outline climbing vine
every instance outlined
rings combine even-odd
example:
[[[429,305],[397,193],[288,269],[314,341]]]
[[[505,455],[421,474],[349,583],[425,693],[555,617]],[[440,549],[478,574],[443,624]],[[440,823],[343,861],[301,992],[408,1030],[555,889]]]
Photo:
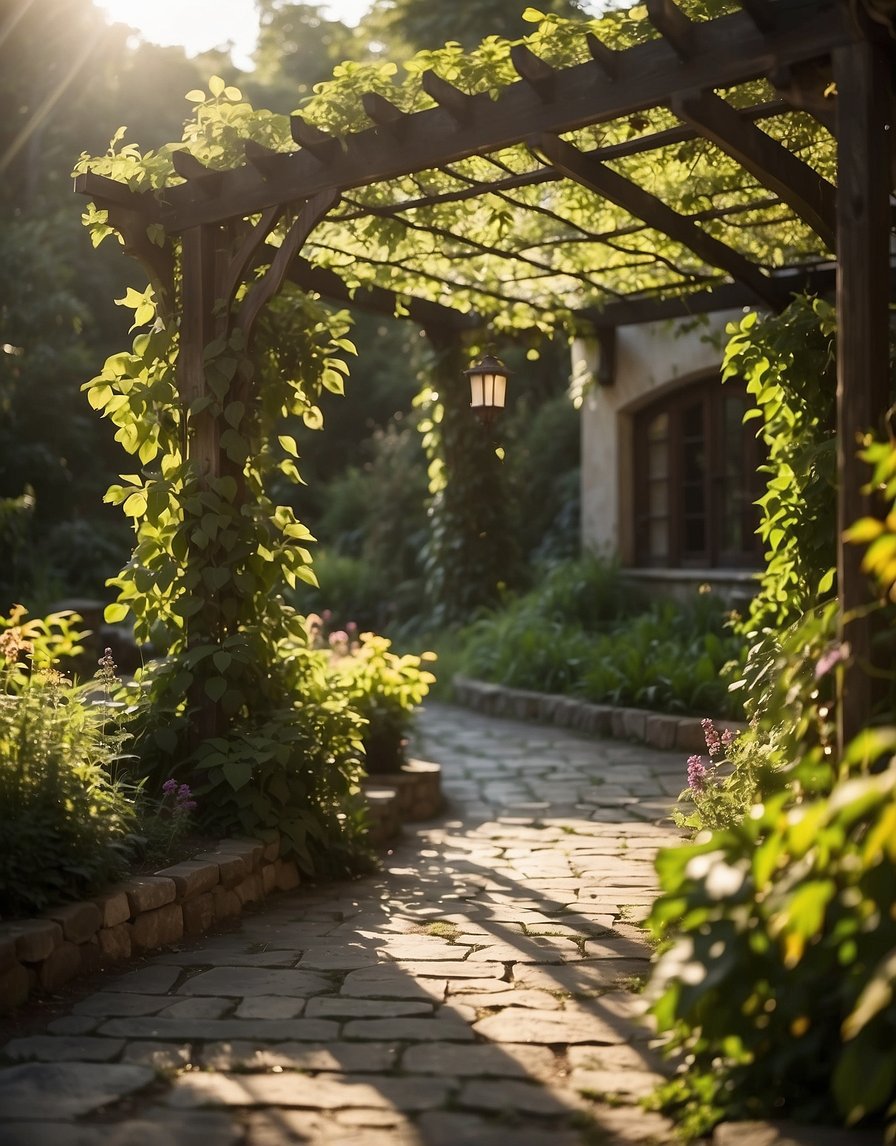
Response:
[[[110,421],[135,466],[106,495],[133,522],[136,548],[128,565],[112,583],[118,594],[106,619],[133,621],[138,638],[160,654],[137,678],[146,766],[171,774],[171,763],[203,784],[213,815],[237,817],[247,831],[282,829],[307,868],[351,841],[358,821],[345,814],[358,777],[360,729],[346,698],[324,687],[321,666],[282,591],[299,580],[314,581],[309,533],[288,504],[276,504],[273,483],[301,481],[297,445],[285,422],[299,417],[312,429],[323,424],[318,400],[324,388],[341,393],[350,353],[348,315],[324,306],[316,295],[291,288],[267,306],[248,345],[234,316],[254,281],[273,261],[293,219],[289,210],[272,228],[234,299],[218,303],[215,335],[204,349],[201,392],[184,398],[181,350],[182,240],[154,221],[136,235],[133,214],[90,204],[83,217],[96,244],[111,236],[142,251],[153,282],[119,300],[135,314],[131,349],[111,357],[85,388],[90,404]],[[310,264],[336,272],[349,290],[380,285],[394,292],[398,314],[410,295],[476,314],[499,331],[574,328],[576,310],[635,292],[679,292],[721,277],[692,254],[575,183],[528,181],[544,167],[537,148],[521,145],[342,193],[301,248]],[[459,464],[472,438],[459,430],[448,371],[456,372],[456,350],[440,346],[427,432],[434,496],[429,571],[441,602],[451,602],[452,618],[470,604],[463,594],[471,585],[495,591],[513,550],[496,515],[499,505],[478,483],[499,479],[499,465],[487,438],[478,447],[481,467]],[[251,106],[238,89],[213,76],[208,90],[187,93],[193,108],[181,140],[145,154],[118,132],[105,156],[83,157],[77,168],[110,178],[162,201],[186,163],[224,171],[244,164],[247,140],[273,151],[294,151],[289,119]],[[728,222],[729,209],[752,186],[740,167],[700,140],[626,157],[624,175],[688,215],[706,213],[721,240],[767,253],[774,224],[773,264],[819,253],[817,240],[801,221],[740,204],[738,219]],[[508,41],[491,36],[472,54],[450,44],[407,60],[402,84],[395,63],[342,64],[301,110],[307,124],[342,138],[371,125],[362,96],[379,92],[405,112],[433,106],[420,77],[430,69],[463,92],[488,100],[517,78]],[[610,14],[601,21],[567,21],[529,9],[529,47],[548,64],[565,65],[590,59],[584,32],[591,27],[609,47],[624,48],[651,35],[644,10]],[[662,107],[570,133],[584,148],[631,141],[676,123],[670,111]],[[768,127],[824,175],[833,170],[834,144],[811,118],[793,114]],[[232,249],[259,221],[252,216],[219,230]],[[216,463],[208,471],[196,463],[198,440],[212,441]],[[740,89],[735,99],[756,101],[769,95],[763,82]],[[689,4],[692,14],[718,14],[724,3]]]

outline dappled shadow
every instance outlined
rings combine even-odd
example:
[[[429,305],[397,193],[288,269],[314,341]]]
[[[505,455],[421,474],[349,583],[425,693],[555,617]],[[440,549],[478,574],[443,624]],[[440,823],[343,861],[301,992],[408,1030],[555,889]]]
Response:
[[[649,1030],[639,1019],[640,999],[628,989],[648,968],[649,950],[636,927],[619,918],[622,905],[642,906],[652,895],[649,855],[670,830],[639,819],[637,798],[611,793],[622,785],[649,792],[652,780],[637,761],[651,753],[487,718],[438,712],[424,724],[424,753],[441,764],[451,810],[440,822],[413,827],[386,857],[383,871],[362,880],[304,888],[244,918],[238,931],[160,955],[80,1002],[33,1053],[43,1059],[67,1037],[80,1039],[82,1057],[104,1046],[122,1063],[145,1064],[165,1075],[117,1112],[114,1106],[86,1117],[102,1143],[142,1121],[167,1128],[175,1112],[186,1128],[212,1112],[226,1112],[248,1146],[295,1142],[403,1146],[487,1145],[513,1133],[521,1146],[573,1146],[600,1131],[606,1143],[665,1141],[665,1121],[632,1105],[658,1078],[659,1062],[649,1046]],[[611,792],[606,810],[575,798],[579,787],[593,797],[598,784]],[[575,758],[557,768],[558,745]],[[26,1131],[38,1137],[39,1125],[29,1118]],[[179,1134],[165,1130],[167,1143],[176,1146]]]

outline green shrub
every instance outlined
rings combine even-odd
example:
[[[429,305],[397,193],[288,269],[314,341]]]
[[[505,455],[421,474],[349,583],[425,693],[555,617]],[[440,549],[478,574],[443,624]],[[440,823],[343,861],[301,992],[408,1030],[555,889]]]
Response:
[[[610,633],[597,637],[590,648],[580,691],[588,700],[669,712],[710,712],[722,716],[741,717],[742,710],[727,688],[726,669],[742,655],[742,640],[725,631],[725,612],[709,595],[684,603],[658,602],[644,613],[621,622]]]
[[[66,644],[66,624],[33,621],[24,626],[6,626],[0,638],[0,818],[0,914],[29,914],[59,900],[72,899],[113,879],[126,869],[133,843],[134,811],[126,785],[112,776],[124,736],[103,705],[96,702],[97,682],[76,688],[52,667],[25,669],[20,660],[23,630],[34,634],[37,646]]]
[[[3,673],[3,687],[6,692],[18,693],[28,687],[31,680],[31,667],[48,670],[60,662],[68,662],[84,653],[83,640],[90,634],[79,629],[82,618],[70,610],[65,610],[42,617],[28,619],[28,611],[23,605],[14,605],[7,617],[0,617],[0,669]]]
[[[341,875],[366,862],[365,819],[359,784],[362,769],[362,718],[350,708],[348,697],[334,691],[325,663],[297,631],[295,638],[282,640],[267,679],[257,687],[268,703],[257,705],[250,719],[239,715],[229,723],[226,735],[208,735],[190,750],[185,734],[190,714],[190,699],[185,696],[178,711],[159,710],[131,692],[132,701],[138,709],[140,730],[136,745],[147,790],[158,792],[167,778],[190,786],[198,804],[197,825],[210,832],[244,834],[268,841],[280,836],[283,854],[294,858],[306,875]],[[189,670],[191,657],[206,655],[202,645],[176,660],[152,662],[141,675],[135,689],[173,694]],[[234,689],[252,689],[252,681],[233,672],[229,682]],[[250,640],[250,634],[234,634],[229,643]]]
[[[514,687],[578,695],[592,701],[678,712],[710,711],[717,715],[741,716],[740,704],[728,693],[723,670],[743,657],[742,641],[726,630],[726,613],[713,594],[699,594],[687,603],[661,602],[647,607],[640,591],[626,584],[617,566],[592,557],[551,567],[537,588],[484,615],[464,630],[460,670],[469,675]]]
[[[837,637],[837,605],[833,603],[808,612],[781,634],[771,634],[750,651],[743,683],[757,738],[752,755],[734,757],[735,770],[726,778],[694,776],[709,783],[694,798],[693,827],[710,827],[692,843],[660,853],[657,865],[662,891],[647,923],[669,945],[658,961],[649,987],[655,1019],[669,1046],[684,1052],[687,1069],[659,1092],[656,1101],[678,1117],[687,1136],[701,1136],[722,1118],[790,1117],[810,1121],[888,1121],[887,1141],[896,1140],[896,761],[896,728],[880,725],[865,730],[841,756],[837,751],[833,717],[838,675],[850,653]],[[864,566],[878,583],[883,634],[892,638],[896,480],[893,445],[867,449],[866,458],[876,466],[874,485],[884,491],[890,513],[860,521],[848,536],[854,541],[881,545],[866,552]],[[877,715],[893,723],[892,691],[888,707]]]
[[[436,678],[422,666],[433,659],[432,653],[399,655],[390,651],[391,641],[371,633],[362,633],[357,643],[350,642],[345,634],[338,634],[341,639],[334,642],[328,669],[331,681],[339,693],[347,697],[351,706],[366,722],[362,734],[365,770],[371,774],[396,771],[405,760],[404,749],[414,710],[422,701]]]
[[[883,774],[846,781],[825,798],[794,804],[787,790],[758,805],[740,822],[695,843],[661,852],[657,864],[664,892],[654,907],[649,922],[657,936],[676,935],[656,965],[650,987],[658,1030],[687,1055],[688,1070],[661,1091],[659,1100],[678,1116],[688,1136],[702,1136],[719,1119],[778,1117],[855,1122],[870,1114],[893,1116],[896,1093],[896,957],[896,764],[894,760]]]

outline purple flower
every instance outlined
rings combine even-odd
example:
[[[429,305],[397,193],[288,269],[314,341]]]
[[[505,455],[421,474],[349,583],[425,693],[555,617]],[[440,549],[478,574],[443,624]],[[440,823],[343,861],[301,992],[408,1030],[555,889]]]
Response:
[[[847,659],[850,654],[850,647],[848,643],[844,642],[829,649],[821,655],[816,663],[814,674],[816,681],[826,674],[839,663]]]
[[[181,784],[177,790],[177,798],[179,802],[190,799],[192,793],[188,784]]]
[[[726,728],[722,734],[721,739],[721,743],[727,750],[737,738],[737,734],[730,729]]]
[[[178,785],[175,779],[171,778],[162,785],[162,792],[166,795],[172,795],[177,791]]]
[[[706,785],[707,775],[707,770],[702,761],[701,755],[693,755],[688,758],[687,765],[687,776],[688,786],[692,792],[697,793],[704,791]]]
[[[704,733],[705,742],[710,756],[714,756],[718,754],[722,751],[722,742],[717,731],[714,726],[712,720],[708,718],[705,718],[700,722]]]

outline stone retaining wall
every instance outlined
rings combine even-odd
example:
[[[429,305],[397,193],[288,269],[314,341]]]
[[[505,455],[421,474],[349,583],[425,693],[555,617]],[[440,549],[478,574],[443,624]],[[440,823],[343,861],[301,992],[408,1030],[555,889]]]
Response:
[[[0,923],[0,1014],[24,1003],[34,991],[52,992],[79,975],[93,973],[109,963],[200,935],[215,925],[239,915],[245,905],[259,901],[272,892],[289,890],[299,885],[300,877],[295,862],[279,858],[280,841],[267,844],[251,839],[220,840],[215,849],[152,874],[129,879],[90,899],[48,909],[40,918]]]
[[[706,746],[700,718],[660,714],[641,709],[595,704],[567,696],[538,693],[475,680],[460,675],[453,678],[453,699],[458,704],[486,714],[555,724],[597,735],[645,743],[655,748],[705,754]],[[715,722],[734,731],[742,731],[746,726],[741,722],[725,720]]]
[[[214,849],[150,875],[136,876],[94,897],[47,910],[38,918],[0,923],[0,1014],[5,1014],[39,992],[52,992],[79,975],[89,974],[134,955],[198,937],[216,925],[239,916],[246,905],[259,902],[275,891],[290,891],[301,883],[296,863],[280,858],[280,843],[236,838],[221,840]],[[432,818],[441,809],[441,771],[438,765],[411,759],[399,772],[364,781],[370,819],[369,843],[380,846],[399,833],[402,822]]]

